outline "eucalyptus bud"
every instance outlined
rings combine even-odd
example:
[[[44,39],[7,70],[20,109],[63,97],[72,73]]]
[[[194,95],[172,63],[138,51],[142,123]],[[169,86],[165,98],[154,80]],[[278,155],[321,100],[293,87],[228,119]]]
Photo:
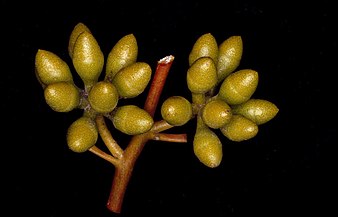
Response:
[[[205,34],[204,34],[197,39],[189,55],[189,66],[191,66],[195,61],[201,57],[209,57],[216,63],[218,55],[218,47],[217,42],[213,35],[211,33],[207,33]]]
[[[227,77],[224,80],[221,85],[219,90],[218,97],[219,97],[224,100],[230,105],[235,105],[243,103],[250,99],[257,87],[258,83],[258,74],[256,71],[249,69],[242,69],[231,74]]]
[[[168,122],[170,124],[174,126],[181,126],[187,123],[192,117],[193,116],[192,107],[191,103],[185,98],[181,96],[171,96],[164,101],[161,107],[161,112],[162,118]]]
[[[74,50],[74,46],[76,41],[81,33],[85,32],[86,31],[90,33],[92,33],[91,32],[88,27],[84,24],[80,22],[74,27],[69,38],[68,49],[69,56],[72,58]]]
[[[53,53],[45,50],[39,49],[36,54],[35,59],[35,64],[36,74],[39,80],[44,86],[52,83],[61,82],[59,81],[73,82],[73,78],[69,67],[66,62],[61,59],[60,57]]]
[[[250,139],[256,136],[258,132],[258,126],[252,121],[241,115],[233,115],[233,116],[228,124],[227,124],[221,128],[220,129],[223,135],[227,137],[230,140],[238,142]]]
[[[188,69],[186,78],[188,87],[191,92],[194,93],[205,93],[212,89],[216,85],[217,81],[217,74],[216,67],[213,60],[209,57],[202,57],[198,59],[197,59]]]
[[[80,94],[78,89],[73,83],[67,82],[61,81],[63,82],[50,83],[52,84],[47,85],[45,89],[44,90],[44,97],[46,102],[54,111],[61,112],[68,112],[78,107],[80,102]]]
[[[278,107],[273,103],[269,101],[262,99],[250,99],[246,102],[235,106],[233,106],[233,111],[235,114],[239,114],[249,119],[259,125],[263,124],[269,121],[274,118],[279,111]]]
[[[231,107],[224,101],[219,99],[214,99],[206,103],[202,110],[201,116],[205,124],[209,127],[215,129],[221,128],[221,127],[230,122],[232,115]]]
[[[94,37],[90,32],[84,31],[78,37],[74,45],[73,58],[73,63],[76,71],[79,75],[83,81],[86,87],[91,87],[95,83],[96,83],[99,77],[103,67],[104,63],[104,56],[99,46],[99,45]]]
[[[118,107],[114,112],[112,120],[115,128],[124,133],[130,135],[135,135],[139,134],[144,133],[150,130],[154,123],[153,119],[148,112],[134,105],[123,105],[125,106]]]
[[[112,83],[105,81],[100,81],[93,85],[88,95],[88,100],[92,108],[96,111],[102,113],[107,113],[112,111],[116,106],[118,102],[119,98],[119,96],[116,88]]]
[[[109,79],[109,80],[113,79],[116,74],[117,73],[123,68],[132,64],[136,62],[138,53],[138,47],[136,39],[134,35],[132,34],[128,34],[120,39],[114,46],[111,50],[108,56],[106,66],[106,72],[105,79]]]
[[[137,96],[143,92],[148,84],[151,78],[151,74],[152,72],[151,68],[148,63],[141,62],[137,62],[125,67],[118,72],[115,76],[112,82],[116,87],[121,98],[133,98]]]
[[[217,70],[218,78],[219,82],[223,81],[226,77],[238,67],[240,63],[243,51],[243,45],[242,38],[239,36],[231,36],[222,42],[219,46],[219,52],[217,64]]]
[[[86,151],[93,146],[94,146],[97,141],[98,137],[98,131],[96,125],[94,121],[88,117],[86,117],[82,116],[73,122],[69,127],[67,133],[67,143],[69,148],[73,151],[78,153],[82,153]]]
[[[194,136],[193,143],[193,147],[194,153],[201,163],[211,168],[218,167],[221,162],[223,154],[222,149],[222,144],[220,140],[216,134],[210,129],[208,127],[204,127],[200,128],[198,127]]]

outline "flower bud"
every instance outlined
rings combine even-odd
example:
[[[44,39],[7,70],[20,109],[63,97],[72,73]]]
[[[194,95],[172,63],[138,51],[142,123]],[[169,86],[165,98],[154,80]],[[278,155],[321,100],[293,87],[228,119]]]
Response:
[[[49,51],[39,49],[36,54],[35,59],[35,63],[36,73],[39,80],[43,85],[47,85],[52,83],[61,82],[59,81],[73,82],[73,78],[69,67],[65,61],[64,61],[59,57],[55,54]]]
[[[70,36],[68,46],[68,52],[70,57],[72,58],[73,54],[74,48],[75,43],[78,38],[79,35],[85,31],[91,33],[91,32],[87,26],[80,22],[80,23],[77,24],[73,29]]]
[[[251,95],[252,96],[256,89],[258,84],[258,74],[256,71],[249,69],[244,69],[235,72],[229,75],[229,76],[225,78],[220,87],[218,95],[221,99],[225,100],[229,105],[235,105],[243,103],[250,99]]]
[[[213,60],[209,57],[202,57],[198,59],[188,68],[186,79],[187,79],[187,83],[189,90],[193,93],[205,93],[210,90],[216,85],[217,81],[217,74],[216,67]]]
[[[68,129],[67,134],[67,143],[69,148],[73,151],[78,153],[82,153],[86,151],[93,146],[94,146],[97,141],[98,137],[98,131],[96,125],[94,121],[88,117],[83,116],[73,122]]]
[[[211,168],[218,167],[221,162],[223,154],[222,151],[222,144],[218,137],[213,131],[206,127],[204,128],[198,128],[196,131],[193,141],[193,147],[194,153],[200,161],[201,162],[205,165]]]
[[[44,95],[46,103],[55,111],[60,112],[68,112],[78,107],[78,106],[80,102],[80,94],[78,89],[73,83],[67,82],[55,82],[57,83],[52,83],[46,86],[44,90]]]
[[[263,124],[269,121],[275,117],[279,110],[277,106],[271,102],[261,99],[249,99],[247,102],[237,105],[233,107],[233,111],[235,114],[239,114],[249,119],[259,125]]]
[[[181,126],[187,123],[192,117],[192,106],[190,102],[185,98],[181,96],[172,96],[170,97],[164,101],[161,107],[161,112],[162,118],[170,124],[174,126]]]
[[[95,83],[96,83],[99,77],[103,67],[104,63],[104,57],[102,52],[96,40],[92,34],[84,30],[78,37],[74,45],[73,58],[73,63],[76,71],[84,82],[85,86],[91,87]]]
[[[134,35],[132,33],[121,38],[114,46],[111,50],[107,58],[105,79],[109,79],[109,80],[113,79],[117,72],[121,70],[123,68],[132,64],[136,62],[138,53],[138,47],[136,39]]]
[[[189,66],[191,66],[195,61],[201,57],[209,57],[216,63],[218,55],[218,46],[216,40],[212,34],[208,33],[206,33],[198,38],[193,46],[193,47],[189,55]]]
[[[223,81],[225,77],[226,77],[232,72],[239,66],[243,51],[243,47],[242,38],[239,36],[232,36],[223,41],[219,46],[219,52],[217,64],[217,70],[218,78],[219,82]]]
[[[92,108],[96,111],[102,113],[107,113],[112,111],[116,106],[118,102],[119,97],[118,94],[116,87],[111,83],[106,81],[101,81],[97,83],[91,88],[91,89],[88,95],[88,100]]]
[[[220,129],[223,135],[225,136],[230,140],[238,142],[250,139],[256,136],[258,132],[258,127],[255,123],[241,115],[233,115],[233,116],[228,124],[227,124],[221,128]]]
[[[113,115],[113,124],[115,128],[124,133],[130,135],[135,135],[139,134],[144,133],[150,130],[154,123],[153,119],[148,112],[134,105],[123,105],[125,106],[118,107]]]
[[[215,99],[208,102],[207,103],[202,109],[202,111],[201,116],[205,124],[211,128],[216,129],[220,128],[226,124],[229,123],[232,116],[232,114],[230,106],[224,101],[219,99]]]
[[[151,78],[151,74],[152,72],[151,68],[147,63],[141,62],[136,62],[120,70],[115,76],[112,82],[114,84],[117,89],[120,96],[120,97],[125,98],[133,98],[137,96],[143,92],[148,84]]]

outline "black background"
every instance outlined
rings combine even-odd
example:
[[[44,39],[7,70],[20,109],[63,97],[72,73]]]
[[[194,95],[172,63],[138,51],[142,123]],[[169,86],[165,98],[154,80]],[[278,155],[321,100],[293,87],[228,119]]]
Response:
[[[3,1],[1,3],[1,68],[0,77],[2,128],[1,156],[3,163],[2,187],[4,192],[1,206],[7,210],[7,216],[137,216],[189,215],[194,216],[261,216],[323,214],[332,209],[334,200],[329,197],[333,190],[330,177],[336,171],[327,169],[335,157],[322,157],[322,150],[333,147],[337,132],[335,115],[337,60],[336,7],[325,1],[298,3],[294,1],[190,1],[157,1],[153,2],[137,1],[41,1]],[[185,74],[188,68],[188,55],[196,39],[204,33],[211,32],[219,43],[233,35],[241,35],[243,42],[243,55],[239,68],[251,68],[259,72],[260,80],[254,97],[270,100],[281,109],[273,120],[261,126],[258,135],[249,141],[239,143],[231,142],[223,137],[223,161],[218,168],[210,169],[201,164],[193,154],[192,139],[195,123],[191,122],[172,131],[188,134],[188,143],[148,142],[137,162],[125,198],[121,214],[110,213],[105,206],[110,190],[114,169],[112,165],[90,153],[76,154],[67,149],[65,135],[68,127],[82,112],[57,113],[51,110],[44,101],[42,89],[34,76],[34,60],[37,49],[45,49],[53,52],[72,65],[67,52],[68,38],[73,28],[78,22],[82,22],[89,27],[106,57],[114,44],[123,36],[130,33],[135,35],[139,48],[138,60],[147,62],[155,69],[157,61],[168,54],[176,56],[160,101],[171,95],[181,95],[191,99],[185,81]],[[143,106],[144,94],[128,102]],[[123,148],[127,143],[129,138],[121,136],[117,138]]]

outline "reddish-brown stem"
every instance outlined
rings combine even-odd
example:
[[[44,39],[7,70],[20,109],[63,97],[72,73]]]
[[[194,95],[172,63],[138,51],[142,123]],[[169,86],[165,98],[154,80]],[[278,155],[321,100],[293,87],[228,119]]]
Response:
[[[187,142],[187,135],[185,134],[175,134],[159,133],[155,133],[153,139],[154,140],[161,141],[172,142],[179,143],[183,143]]]
[[[149,114],[153,117],[161,94],[168,74],[175,56],[170,55],[165,57],[158,61],[157,67],[154,76],[153,81],[151,84],[150,89],[145,102],[144,109],[149,112]]]
[[[125,193],[128,184],[136,161],[140,154],[144,146],[149,140],[154,138],[155,132],[157,133],[172,127],[167,123],[163,121],[158,121],[160,122],[156,122],[151,130],[143,134],[133,136],[118,163],[115,168],[115,172],[112,185],[111,191],[106,205],[109,210],[116,213],[120,213],[122,206]],[[157,66],[144,106],[144,108],[153,118],[161,94],[170,68],[174,59],[175,58],[171,55],[159,60]]]
[[[120,160],[119,164],[115,168],[115,172],[111,189],[107,204],[106,205],[109,210],[116,213],[120,213],[122,206],[126,189],[130,179],[134,166],[134,165],[144,146],[149,139],[148,136],[149,134],[145,133],[140,135],[133,136],[123,156]]]

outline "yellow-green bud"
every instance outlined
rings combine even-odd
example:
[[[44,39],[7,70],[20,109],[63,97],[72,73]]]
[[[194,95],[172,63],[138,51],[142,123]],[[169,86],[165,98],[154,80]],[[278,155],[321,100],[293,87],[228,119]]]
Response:
[[[216,63],[218,55],[218,47],[217,42],[213,35],[209,33],[205,33],[207,34],[204,34],[197,39],[189,55],[189,66],[191,66],[195,61],[201,57],[209,57]]]
[[[231,74],[227,77],[225,78],[220,87],[218,95],[221,99],[225,100],[229,105],[235,105],[243,103],[250,99],[257,87],[259,78],[258,79],[258,74],[256,71],[249,69],[242,69]]]
[[[264,124],[265,123],[269,121],[275,117],[279,110],[277,106],[273,103],[269,101],[261,99],[249,99],[248,101],[242,104],[237,105],[233,107],[233,112],[236,114],[240,114],[254,122],[258,125]]]
[[[188,68],[186,79],[187,79],[187,83],[189,90],[193,93],[205,93],[210,90],[216,85],[217,81],[217,73],[215,64],[213,60],[209,57],[202,57],[198,59]]]
[[[218,166],[221,162],[223,154],[222,149],[222,144],[218,137],[213,131],[206,127],[207,128],[201,128],[196,131],[193,141],[193,146],[194,154],[196,155],[200,162],[201,162],[205,165],[211,168],[214,168]]]
[[[88,100],[92,108],[96,111],[102,113],[107,113],[112,111],[116,106],[118,102],[119,98],[119,96],[116,87],[111,83],[107,81],[101,81],[97,83],[91,88],[91,89],[88,95]]]
[[[99,77],[103,67],[104,63],[104,56],[99,46],[99,45],[94,37],[90,32],[84,31],[78,37],[74,45],[73,58],[73,64],[77,73],[78,73],[85,85],[86,86],[91,87],[95,83],[96,83]]]
[[[250,139],[256,136],[258,132],[258,127],[255,123],[241,115],[237,115],[233,114],[233,116],[228,124],[227,124],[221,128],[220,129],[223,135],[227,137],[230,140],[238,142]]]
[[[47,85],[52,83],[61,82],[59,81],[73,82],[73,78],[69,67],[65,61],[64,61],[59,57],[55,54],[49,51],[39,49],[36,54],[35,59],[35,67],[37,76],[39,80],[43,85]]]
[[[44,97],[46,102],[54,111],[61,112],[68,112],[78,107],[80,102],[80,94],[78,89],[73,83],[67,82],[55,82],[57,83],[52,83],[46,86],[44,90]]]
[[[72,123],[68,129],[67,134],[67,143],[69,148],[73,151],[78,153],[82,153],[86,151],[93,146],[94,146],[97,141],[98,137],[98,131],[96,125],[94,121],[88,117],[82,117],[79,118]]]
[[[136,39],[134,35],[132,34],[128,34],[120,39],[114,46],[111,50],[107,58],[105,79],[109,79],[109,80],[113,79],[117,72],[121,70],[123,68],[132,64],[136,62],[138,53],[138,47]]]
[[[130,135],[135,135],[139,134],[144,133],[150,130],[154,123],[153,119],[148,112],[134,105],[123,105],[125,106],[118,107],[113,115],[113,124],[115,128],[124,133]]]
[[[224,101],[219,99],[215,99],[208,102],[207,103],[202,109],[202,111],[201,116],[205,124],[211,128],[216,129],[223,127],[225,124],[229,123],[232,116],[232,114],[231,107]]]
[[[69,38],[68,49],[69,56],[72,58],[73,54],[74,48],[75,43],[78,38],[79,35],[85,31],[89,32],[89,33],[91,32],[87,26],[80,22],[74,27]]]
[[[152,70],[148,63],[141,62],[137,62],[125,67],[118,72],[115,76],[112,82],[115,86],[117,89],[120,96],[120,97],[125,98],[133,98],[137,96],[143,92],[147,86],[151,78]]]
[[[185,124],[191,119],[193,114],[192,111],[192,106],[190,102],[185,98],[181,96],[171,96],[164,101],[161,107],[161,112],[162,118],[170,124],[174,126],[181,126]]]
[[[219,46],[219,52],[217,64],[217,70],[218,78],[219,82],[223,81],[226,77],[238,67],[240,63],[243,51],[243,45],[242,38],[239,36],[232,36],[223,41]]]

